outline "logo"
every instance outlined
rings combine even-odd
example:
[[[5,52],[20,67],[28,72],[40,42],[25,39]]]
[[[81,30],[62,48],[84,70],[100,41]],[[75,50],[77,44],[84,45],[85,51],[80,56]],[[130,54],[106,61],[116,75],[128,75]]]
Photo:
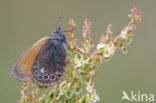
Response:
[[[121,99],[121,101],[128,100],[129,101],[142,102],[146,102],[144,101],[149,102],[153,102],[155,98],[154,99],[154,94],[148,94],[139,92],[141,91],[136,92],[132,91],[128,94],[124,91],[122,91],[122,95],[123,95]]]

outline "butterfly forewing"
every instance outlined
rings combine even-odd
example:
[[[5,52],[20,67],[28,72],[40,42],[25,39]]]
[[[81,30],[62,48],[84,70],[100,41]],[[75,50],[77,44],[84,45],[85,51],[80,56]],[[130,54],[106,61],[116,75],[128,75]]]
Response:
[[[65,72],[66,56],[66,48],[67,42],[65,37],[62,33],[62,28],[60,27],[58,27],[55,32],[51,35],[44,37],[37,42],[24,53],[22,55],[16,62],[13,67],[12,74],[13,72],[14,77],[22,81],[25,81],[26,76],[27,77],[35,83],[41,86],[49,86],[53,84],[62,80],[65,76]]]
[[[24,81],[25,81],[25,78],[30,76],[30,73],[32,65],[35,59],[38,54],[38,53],[43,46],[49,39],[51,37],[47,36],[45,37],[44,37],[38,41],[33,45],[25,52],[23,53],[21,57],[17,60],[13,67],[12,72],[13,76],[19,80]]]

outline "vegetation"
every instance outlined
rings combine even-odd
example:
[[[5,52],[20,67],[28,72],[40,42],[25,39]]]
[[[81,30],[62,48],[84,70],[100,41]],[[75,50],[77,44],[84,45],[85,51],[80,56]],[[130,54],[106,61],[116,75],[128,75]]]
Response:
[[[114,37],[113,37],[111,29],[112,25],[111,23],[107,26],[105,35],[102,35],[96,48],[97,49],[93,50],[93,47],[95,47],[94,43],[91,37],[90,36],[90,28],[92,24],[87,18],[84,22],[83,31],[82,35],[81,46],[78,46],[78,41],[74,34],[75,29],[76,25],[74,20],[70,20],[69,23],[71,27],[68,33],[68,50],[67,58],[66,69],[66,76],[65,80],[53,86],[45,88],[41,88],[32,83],[27,79],[27,81],[23,83],[23,85],[21,89],[21,99],[17,101],[19,102],[17,103],[94,103],[100,101],[100,98],[97,93],[94,87],[94,79],[97,75],[96,67],[106,61],[110,60],[112,57],[116,52],[116,51],[120,50],[124,53],[127,53],[127,47],[132,41],[133,36],[134,38],[134,31],[136,28],[136,23],[141,21],[141,16],[142,14],[140,10],[135,7],[131,10],[130,19],[130,21],[127,26],[123,27],[120,32],[120,34]],[[77,52],[74,51],[79,51]]]

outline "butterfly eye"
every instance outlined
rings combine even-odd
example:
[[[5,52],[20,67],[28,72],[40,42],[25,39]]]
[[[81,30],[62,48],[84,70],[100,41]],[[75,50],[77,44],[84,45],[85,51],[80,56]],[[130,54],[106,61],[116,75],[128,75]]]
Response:
[[[40,74],[38,77],[39,80],[42,80],[43,78]]]
[[[20,71],[19,69],[19,73],[22,73],[21,69]]]
[[[62,77],[62,73],[58,73],[57,76],[58,80],[59,79]]]
[[[39,74],[38,70],[37,72],[36,70],[34,73],[35,76],[38,76]]]
[[[50,77],[51,80],[55,80],[56,77],[53,73]]]
[[[39,67],[39,63],[38,62],[34,62],[34,68],[38,68]]]
[[[56,45],[54,48],[57,49]]]
[[[45,74],[44,77],[45,80],[48,80],[49,79],[49,75],[47,74]]]

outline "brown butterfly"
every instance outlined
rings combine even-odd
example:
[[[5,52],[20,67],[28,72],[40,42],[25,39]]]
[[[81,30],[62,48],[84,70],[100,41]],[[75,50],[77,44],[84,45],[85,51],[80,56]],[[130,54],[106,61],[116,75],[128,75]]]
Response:
[[[40,86],[49,86],[54,84],[55,83],[61,81],[59,80],[63,80],[66,74],[65,70],[66,58],[67,51],[66,50],[67,42],[65,37],[63,33],[62,35],[62,28],[60,27],[58,27],[55,32],[51,35],[46,36],[42,38],[38,41],[22,54],[22,55],[16,62],[13,67],[12,72],[13,76],[19,80],[21,81],[25,81],[27,77],[35,83]]]

